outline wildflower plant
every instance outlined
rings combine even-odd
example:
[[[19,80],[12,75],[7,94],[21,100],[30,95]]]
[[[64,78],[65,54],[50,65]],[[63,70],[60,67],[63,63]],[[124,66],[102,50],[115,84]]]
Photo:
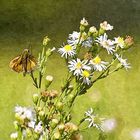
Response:
[[[38,77],[34,76],[34,71],[28,72],[31,77],[33,81],[33,84],[37,90],[37,93],[33,94],[34,107],[29,107],[15,106],[15,119],[14,124],[15,128],[15,132],[10,135],[12,140],[65,140],[69,140],[79,135],[79,133],[83,130],[81,124],[88,122],[87,129],[93,127],[99,131],[99,134],[109,131],[116,125],[116,120],[107,120],[104,118],[99,116],[92,108],[85,112],[78,124],[72,123],[72,116],[71,112],[77,97],[83,94],[86,94],[87,92],[93,85],[97,81],[107,77],[111,74],[119,70],[124,68],[127,70],[131,67],[126,58],[124,60],[123,54],[129,49],[130,49],[133,43],[133,38],[129,36],[125,38],[119,36],[111,39],[110,39],[108,35],[106,34],[114,28],[110,24],[105,21],[101,23],[99,29],[94,26],[89,27],[88,21],[84,17],[80,23],[79,31],[74,31],[71,35],[70,33],[67,40],[59,49],[53,48],[48,48],[48,44],[51,40],[46,36],[43,41],[43,46],[42,50],[39,54],[35,71],[38,71]],[[46,75],[46,65],[48,58],[52,55],[55,50],[65,59],[68,72],[65,80],[60,88],[59,93],[57,90],[49,88],[54,78],[50,75]],[[46,76],[45,84],[45,88],[42,88],[42,79]],[[111,128],[110,123],[112,126]]]

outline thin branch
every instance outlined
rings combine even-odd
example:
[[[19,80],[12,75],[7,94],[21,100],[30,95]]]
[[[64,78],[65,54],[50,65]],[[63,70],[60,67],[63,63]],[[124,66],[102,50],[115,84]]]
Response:
[[[30,75],[33,81],[33,85],[37,88],[38,88],[37,79],[34,77],[33,72],[32,70],[30,74]]]

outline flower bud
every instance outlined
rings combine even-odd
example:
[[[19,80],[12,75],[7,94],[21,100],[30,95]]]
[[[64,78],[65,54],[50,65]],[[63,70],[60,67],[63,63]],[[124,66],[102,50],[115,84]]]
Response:
[[[69,85],[68,89],[73,90],[74,86],[73,88],[73,85]]]
[[[37,109],[38,112],[42,111],[42,109],[43,108],[39,107]]]
[[[113,29],[113,25],[112,27],[107,21],[103,21],[105,22],[100,23],[100,28],[107,31],[108,30],[112,30]]]
[[[51,48],[47,49],[46,54],[46,58],[47,58],[52,55],[52,54],[56,49],[54,46],[51,50]]]
[[[49,94],[49,97],[54,98],[56,98],[58,95],[59,94],[57,90],[51,90]]]
[[[93,37],[97,37],[98,33],[97,29],[95,29],[97,28],[93,26],[91,27],[90,28],[88,34],[89,36],[93,35]]]
[[[70,122],[69,122],[65,124],[65,131],[68,132],[74,132],[78,130],[78,126]]]
[[[97,33],[97,30],[95,26],[93,26],[89,28],[89,32],[93,34],[93,33]]]
[[[86,32],[83,32],[81,37],[82,41],[86,40],[88,36]],[[80,43],[79,46],[80,48]]]
[[[105,30],[102,28],[100,28],[99,31],[99,35],[101,35],[105,33]]]
[[[19,128],[18,122],[16,121],[13,122],[15,129],[16,130],[20,129]]]
[[[65,127],[65,125],[63,124],[59,124],[58,127],[59,131],[63,131]]]
[[[130,48],[134,43],[133,39],[134,38],[130,36],[126,36],[126,39],[124,41],[126,45],[125,48],[126,49]]]
[[[56,105],[57,108],[60,112],[63,108],[63,103],[62,102],[58,102]]]
[[[43,45],[46,46],[50,41],[51,40],[47,37],[49,36],[45,36],[43,40]]]
[[[71,114],[68,114],[66,117],[66,121],[69,122],[72,118]]]
[[[44,102],[46,102],[48,98],[49,94],[49,91],[46,90],[46,91],[41,92],[41,100]]]
[[[51,127],[53,128],[57,127],[55,126],[60,122],[56,119],[52,119],[51,123]]]
[[[45,112],[43,110],[39,112],[39,115],[41,119],[44,119],[45,117]]]
[[[68,98],[70,101],[73,100],[74,96],[75,98],[74,94],[70,94],[69,93]]]
[[[28,127],[26,130],[27,137],[31,137],[32,136],[32,132]]]
[[[51,49],[49,49],[51,48],[47,49],[46,54],[46,58],[47,58],[52,55]]]
[[[69,85],[68,88],[67,94],[70,94],[73,89],[73,85]]]
[[[18,120],[20,119],[20,115],[17,113],[15,113],[15,119]]]
[[[74,132],[78,130],[78,126],[77,125],[73,125],[72,129]]]
[[[15,113],[15,119],[21,124],[25,123],[24,122],[24,118],[17,113]]]
[[[33,101],[36,105],[37,104],[39,97],[40,96],[36,93],[34,94],[33,95]]]
[[[58,140],[61,136],[59,131],[58,131],[56,132],[55,132],[53,136],[55,140]]]
[[[53,80],[53,76],[49,75],[47,76],[46,77],[45,89],[47,89],[49,87]]]
[[[18,136],[18,133],[16,131],[14,134],[13,132],[10,136],[11,140],[17,140]]]
[[[88,21],[84,18],[80,21],[80,25],[85,26],[85,27],[88,26]]]

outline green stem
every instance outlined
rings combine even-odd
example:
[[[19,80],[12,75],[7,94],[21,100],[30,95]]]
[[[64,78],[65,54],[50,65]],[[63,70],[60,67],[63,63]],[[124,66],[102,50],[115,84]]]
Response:
[[[72,108],[75,100],[79,93],[78,90],[79,92],[79,88],[81,88],[81,84],[79,83],[77,83],[74,91],[75,93],[75,95],[72,101],[72,103],[71,101],[69,108],[70,106],[70,110]]]
[[[43,76],[41,72],[39,72],[39,85],[38,83],[39,86],[37,87],[41,88],[42,78]]]
[[[37,88],[38,88],[38,86],[36,78],[35,79],[33,73],[32,70],[30,75],[33,81],[33,85]]]
[[[67,78],[66,82],[61,90],[61,93],[57,99],[54,104],[55,105],[51,107],[53,108],[51,108],[49,113],[48,115],[48,119],[49,117],[53,112],[55,108],[55,106],[58,102],[59,101],[60,101],[63,94],[68,87],[71,80],[72,80],[72,76],[74,75],[70,74],[72,75],[68,75]]]
[[[76,48],[77,55],[80,51],[80,44],[79,44],[81,40],[82,34],[82,32],[80,32],[80,36],[77,44],[77,50]]]
[[[86,117],[82,119],[81,119],[78,125],[78,127],[84,122],[87,117]]]

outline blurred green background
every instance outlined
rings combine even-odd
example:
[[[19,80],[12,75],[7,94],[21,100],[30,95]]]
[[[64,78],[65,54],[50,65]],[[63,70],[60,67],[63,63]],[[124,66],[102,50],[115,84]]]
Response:
[[[78,31],[79,25],[79,21],[84,17],[89,20],[90,25],[98,26],[100,22],[106,20],[115,27],[111,34],[116,36],[121,35],[123,36],[127,34],[133,36],[135,40],[135,45],[126,55],[132,65],[132,69],[127,72],[122,70],[101,81],[97,82],[88,94],[79,97],[73,111],[74,121],[78,121],[89,107],[97,107],[100,115],[104,117],[115,117],[118,122],[118,129],[113,134],[109,134],[107,140],[131,140],[130,132],[134,129],[140,127],[140,73],[140,7],[140,0],[65,0],[12,0],[0,0],[0,140],[9,140],[9,134],[14,130],[13,126],[14,114],[13,110],[15,105],[31,105],[31,96],[35,91],[32,85],[30,77],[28,76],[24,78],[22,75],[11,71],[8,66],[11,59],[20,53],[25,48],[27,48],[29,43],[31,43],[33,47],[33,53],[36,57],[41,48],[40,45],[44,36],[47,35],[52,39],[52,47],[59,47],[66,39],[69,33],[71,33],[74,29]],[[52,86],[58,89],[66,71],[63,60],[57,54],[52,56],[48,64],[47,74],[54,75],[55,81]],[[83,132],[84,140],[98,140],[97,133],[93,128],[91,130]]]

